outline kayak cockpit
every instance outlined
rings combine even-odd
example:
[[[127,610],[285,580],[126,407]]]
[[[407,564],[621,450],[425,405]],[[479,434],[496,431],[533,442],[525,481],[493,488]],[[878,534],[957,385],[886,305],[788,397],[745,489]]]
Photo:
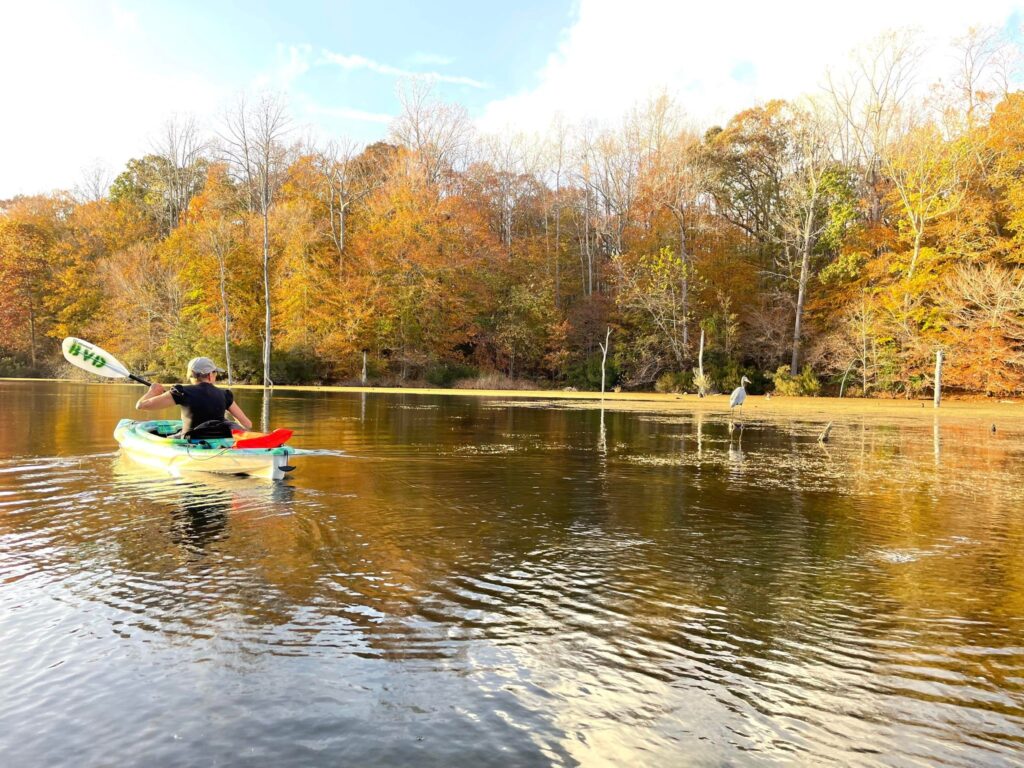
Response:
[[[160,437],[167,438],[180,435],[181,422],[175,421],[149,421],[147,422],[139,422],[138,427],[140,431]]]
[[[137,422],[137,430],[145,435],[154,437],[173,445],[188,446],[200,448],[212,448],[219,449],[232,447],[235,442],[234,437],[224,438],[182,438],[181,433],[182,423],[179,421],[167,420]]]
[[[281,444],[270,447],[258,447],[250,445],[256,440],[236,440],[232,438],[205,438],[201,440],[189,440],[179,437],[183,422],[176,420],[136,421],[124,418],[118,425],[114,434],[124,453],[138,462],[161,468],[176,474],[185,471],[198,471],[228,474],[244,474],[279,479],[292,469],[288,458],[297,454],[306,453]]]

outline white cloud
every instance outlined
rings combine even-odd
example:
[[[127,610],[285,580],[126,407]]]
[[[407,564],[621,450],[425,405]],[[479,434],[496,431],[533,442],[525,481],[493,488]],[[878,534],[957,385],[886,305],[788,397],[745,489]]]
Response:
[[[122,7],[117,3],[110,3],[110,11],[114,25],[119,34],[137,34],[141,32],[141,28],[137,12]]]
[[[115,174],[129,158],[145,153],[162,123],[175,113],[214,114],[224,95],[218,85],[187,70],[168,71],[155,58],[142,31],[122,37],[120,29],[139,29],[136,17],[117,8],[58,6],[45,2],[5,5],[3,22],[0,26],[0,72],[4,72],[4,119],[0,121],[0,198],[72,187],[81,180],[84,169],[98,164]]]
[[[353,70],[364,69],[388,76],[419,78],[440,82],[470,86],[476,88],[488,88],[487,84],[475,79],[463,76],[447,75],[431,71],[423,72],[404,69],[376,61],[357,54],[346,55],[324,50],[323,55],[325,61],[338,66],[346,70]]]
[[[352,108],[340,107],[327,107],[310,103],[306,107],[307,112],[312,115],[324,115],[349,120],[385,124],[390,124],[395,117],[388,114],[371,112]]]
[[[252,87],[255,91],[269,88],[281,91],[287,91],[295,81],[311,69],[312,63],[312,48],[309,44],[287,46],[278,44],[277,48],[276,62],[272,67],[269,72],[261,73],[254,78]]]
[[[538,85],[514,95],[494,100],[485,109],[479,123],[487,130],[544,128],[559,113],[571,120],[616,120],[637,102],[664,89],[677,98],[691,118],[702,124],[725,121],[736,112],[772,98],[793,98],[818,90],[827,67],[845,68],[851,50],[871,42],[888,29],[919,28],[932,53],[923,64],[922,78],[929,82],[955,65],[946,46],[973,26],[1003,26],[1013,12],[1022,8],[1021,0],[975,0],[970,3],[937,3],[932,0],[861,0],[853,6],[833,3],[741,1],[710,3],[598,0],[581,0],[576,20],[538,74]]]

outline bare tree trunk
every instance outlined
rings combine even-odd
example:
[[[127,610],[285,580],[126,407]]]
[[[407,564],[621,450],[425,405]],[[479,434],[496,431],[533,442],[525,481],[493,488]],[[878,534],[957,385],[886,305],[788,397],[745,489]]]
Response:
[[[270,375],[272,344],[272,309],[271,305],[269,216],[287,159],[281,142],[289,127],[284,101],[277,97],[265,95],[252,111],[247,108],[244,99],[240,99],[236,108],[226,115],[225,134],[221,137],[224,144],[222,151],[238,179],[246,186],[251,200],[255,202],[263,220],[263,272],[265,315],[263,359],[263,383],[266,388],[273,385]]]
[[[338,254],[338,266],[339,272],[344,272],[345,225],[345,212],[347,205],[342,199],[335,205],[335,194],[332,188],[329,197],[329,219],[331,226],[331,235]]]
[[[222,303],[225,361],[228,379],[228,384],[233,384],[233,373],[230,350],[230,316],[226,288],[226,265],[223,257],[218,254],[220,285],[220,294]]]
[[[263,356],[263,383],[265,387],[273,386],[270,374],[272,339],[272,320],[270,286],[270,276],[269,263],[270,257],[269,234],[269,212],[264,208],[263,215],[263,274],[265,309],[265,332]]]
[[[604,343],[598,342],[602,352],[601,386],[601,394],[605,394],[606,376],[606,363],[609,346],[610,335],[611,331],[610,326],[606,330],[606,335]]]
[[[680,288],[681,292],[682,332],[682,341],[684,350],[688,350],[688,328],[687,324],[688,302],[688,283],[689,261],[687,249],[687,243],[683,218],[681,213],[678,218],[679,227],[680,249],[680,256],[682,263],[682,272]]]
[[[584,250],[586,261],[586,282],[584,286],[584,293],[588,296],[592,294],[592,260],[590,244],[590,194],[588,189],[585,193],[584,220]]]
[[[866,303],[866,296],[862,293],[861,333],[862,349],[862,397],[867,397],[868,387],[868,381],[867,330]]]
[[[560,193],[560,183],[559,176],[556,174],[556,194],[555,217],[554,276],[554,302],[556,309],[560,304],[560,273],[561,251],[560,220],[561,216]]]
[[[915,223],[915,237],[913,245],[912,257],[907,274],[907,279],[908,283],[913,278],[916,268],[920,253],[924,227],[923,223],[919,226]]]
[[[544,249],[545,262],[547,266],[547,272],[549,279],[553,274],[554,260],[552,255],[550,229],[550,212],[545,205],[543,213]]]
[[[698,396],[702,399],[707,393],[707,380],[704,373],[703,361],[705,345],[705,330],[702,326],[699,344],[698,363]]]
[[[698,367],[700,376],[703,378],[704,375],[703,360],[705,344],[705,330],[702,326],[699,347]]]
[[[797,376],[799,368],[799,357],[802,328],[802,314],[805,301],[810,268],[810,243],[805,240],[802,250],[802,259],[795,316],[794,331],[791,362],[791,376]]]
[[[846,381],[849,373],[853,366],[855,359],[850,362],[847,368],[842,379],[839,394],[839,398],[842,398],[844,393]]]
[[[29,310],[30,342],[30,354],[31,364],[34,370],[37,364],[36,341],[36,333],[35,310],[34,306],[30,301]]]
[[[561,178],[563,170],[566,136],[566,131],[563,123],[559,120],[555,129],[557,142],[555,174],[554,207],[555,223],[554,264],[554,304],[557,309],[561,302],[560,279],[560,270],[562,254],[561,245]]]
[[[345,213],[347,204],[344,204],[339,207],[338,218],[339,227],[338,228],[338,239],[339,259],[344,252],[345,242]]]

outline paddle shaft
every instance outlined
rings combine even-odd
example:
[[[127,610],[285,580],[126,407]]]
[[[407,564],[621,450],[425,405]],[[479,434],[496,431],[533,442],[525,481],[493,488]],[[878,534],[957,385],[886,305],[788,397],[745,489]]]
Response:
[[[136,382],[144,385],[148,387],[153,385],[151,382],[143,378],[129,372],[128,378]]]

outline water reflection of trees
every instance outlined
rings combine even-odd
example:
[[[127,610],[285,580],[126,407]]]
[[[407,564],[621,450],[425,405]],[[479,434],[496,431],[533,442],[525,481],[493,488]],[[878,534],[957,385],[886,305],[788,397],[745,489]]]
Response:
[[[108,525],[114,566],[126,579],[117,603],[193,633],[230,621],[234,632],[303,653],[346,651],[390,659],[468,664],[469,640],[508,649],[524,665],[585,677],[613,668],[658,686],[701,680],[768,712],[799,692],[807,706],[843,708],[840,691],[863,685],[867,698],[928,682],[934,701],[954,701],[957,691],[932,680],[938,670],[993,694],[992,712],[1019,717],[1021,670],[1018,636],[1024,611],[1024,553],[1019,484],[1020,453],[1013,441],[962,425],[939,426],[939,454],[932,424],[838,424],[827,454],[817,445],[818,423],[747,421],[743,436],[743,472],[734,472],[725,415],[652,415],[516,407],[487,401],[291,393],[273,401],[276,424],[297,426],[297,440],[307,447],[346,448],[357,458],[304,460],[290,484],[227,483],[206,493],[178,486],[173,493],[122,487],[113,502],[61,534],[69,546]],[[33,423],[69,442],[95,439],[64,412]],[[764,701],[751,700],[742,680],[763,686]],[[116,405],[99,405],[95,412],[115,416]]]

